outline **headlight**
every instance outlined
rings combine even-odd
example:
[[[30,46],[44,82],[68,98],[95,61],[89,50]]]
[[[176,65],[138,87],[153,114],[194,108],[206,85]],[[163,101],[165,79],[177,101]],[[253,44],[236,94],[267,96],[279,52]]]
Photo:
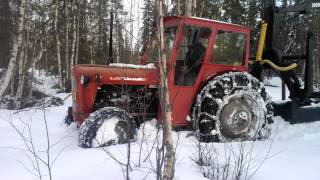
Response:
[[[81,75],[80,82],[82,85],[87,86],[89,82],[89,77],[85,75]]]

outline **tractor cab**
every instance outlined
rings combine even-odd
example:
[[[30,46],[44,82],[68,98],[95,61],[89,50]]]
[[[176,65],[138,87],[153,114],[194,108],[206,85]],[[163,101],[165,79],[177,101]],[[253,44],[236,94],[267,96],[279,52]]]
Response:
[[[196,99],[197,94],[201,88],[209,80],[217,75],[231,71],[247,71],[248,66],[250,29],[248,27],[211,20],[206,19],[183,17],[167,17],[164,19],[165,31],[165,45],[168,61],[167,67],[169,71],[168,83],[170,95],[170,99],[172,107],[173,126],[186,126],[189,124],[186,120],[191,113],[192,105]],[[147,52],[146,56],[150,59],[157,59],[159,48],[154,46],[150,48],[151,51]]]

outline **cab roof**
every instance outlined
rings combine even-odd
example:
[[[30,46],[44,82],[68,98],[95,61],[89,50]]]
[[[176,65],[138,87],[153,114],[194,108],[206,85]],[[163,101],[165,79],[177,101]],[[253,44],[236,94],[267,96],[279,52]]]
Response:
[[[191,22],[191,23],[196,21],[202,23],[209,24],[207,23],[214,24],[221,24],[225,25],[239,28],[244,29],[249,29],[250,31],[250,27],[236,24],[234,24],[226,22],[220,21],[209,19],[197,17],[178,16],[177,16],[165,16],[164,19],[165,23],[172,24],[178,23],[182,21]]]

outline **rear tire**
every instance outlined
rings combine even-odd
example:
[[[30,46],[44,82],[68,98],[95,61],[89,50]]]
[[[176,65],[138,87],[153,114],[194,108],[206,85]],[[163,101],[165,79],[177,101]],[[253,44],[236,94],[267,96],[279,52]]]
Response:
[[[199,139],[204,142],[219,141],[227,142],[230,141],[237,141],[263,139],[267,138],[270,134],[270,130],[269,123],[272,123],[273,110],[270,99],[265,90],[264,85],[251,75],[244,72],[229,72],[216,77],[205,86],[198,95],[196,103],[193,110],[193,124]]]
[[[94,112],[84,121],[80,127],[79,136],[79,146],[84,148],[97,147],[107,146],[115,144],[122,144],[127,143],[130,141],[135,140],[137,132],[137,128],[135,122],[131,116],[124,110],[114,107],[104,107]]]

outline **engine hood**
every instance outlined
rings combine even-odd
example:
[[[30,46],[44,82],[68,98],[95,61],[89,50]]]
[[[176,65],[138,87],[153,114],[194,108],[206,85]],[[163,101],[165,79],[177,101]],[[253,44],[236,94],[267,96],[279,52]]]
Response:
[[[106,84],[116,84],[139,85],[157,85],[159,82],[159,70],[157,67],[147,66],[119,64],[103,65],[89,65],[84,64],[80,65],[75,65],[73,68],[73,74],[75,78],[79,83],[81,76],[87,76],[89,79],[89,83]]]

